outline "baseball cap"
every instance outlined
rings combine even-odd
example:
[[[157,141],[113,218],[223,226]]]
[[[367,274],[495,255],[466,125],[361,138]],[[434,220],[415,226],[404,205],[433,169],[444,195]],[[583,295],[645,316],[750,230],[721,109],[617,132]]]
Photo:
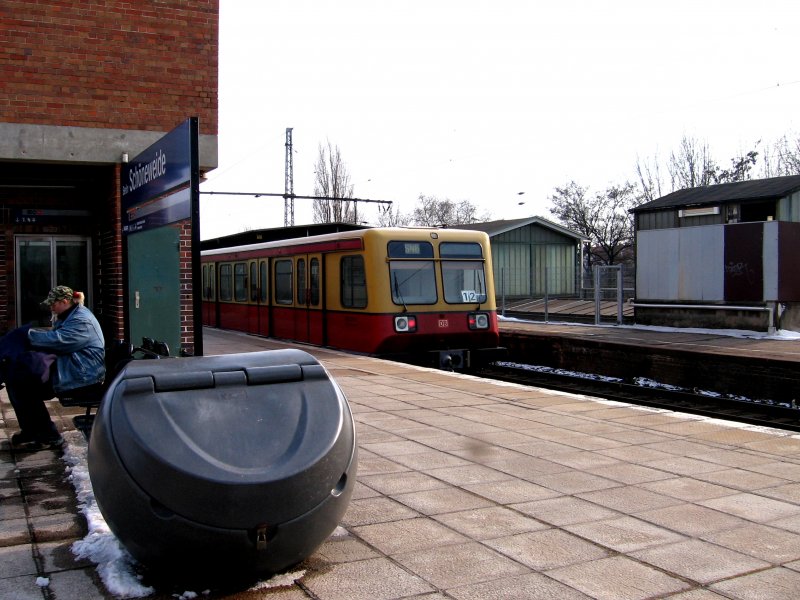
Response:
[[[66,299],[73,299],[74,293],[70,287],[62,285],[60,285],[51,289],[47,297],[42,304],[49,306],[58,301]]]

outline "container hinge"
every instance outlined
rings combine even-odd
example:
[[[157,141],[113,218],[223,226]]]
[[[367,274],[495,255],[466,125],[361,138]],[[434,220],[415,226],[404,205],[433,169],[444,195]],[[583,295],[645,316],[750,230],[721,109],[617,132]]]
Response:
[[[267,526],[261,526],[256,531],[256,547],[257,551],[261,551],[266,550],[268,538]]]

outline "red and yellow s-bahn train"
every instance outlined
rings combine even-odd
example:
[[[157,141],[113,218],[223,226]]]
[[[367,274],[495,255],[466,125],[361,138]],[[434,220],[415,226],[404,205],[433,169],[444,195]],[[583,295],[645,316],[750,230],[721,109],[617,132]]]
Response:
[[[202,251],[202,283],[203,325],[403,360],[449,369],[467,369],[500,357],[499,337],[489,241],[486,233],[453,229],[375,228]]]

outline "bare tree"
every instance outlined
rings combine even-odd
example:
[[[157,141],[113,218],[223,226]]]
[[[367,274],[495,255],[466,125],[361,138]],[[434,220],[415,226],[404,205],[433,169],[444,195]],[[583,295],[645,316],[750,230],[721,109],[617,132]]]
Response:
[[[796,136],[785,135],[774,143],[771,150],[764,153],[764,165],[763,169],[765,177],[771,177],[795,175],[800,175],[800,135]]]
[[[704,186],[714,183],[713,176],[716,166],[711,157],[709,148],[707,143],[697,141],[696,139],[684,136],[681,141],[677,153],[673,151],[670,156],[668,169],[671,180],[672,190],[677,190]]]
[[[637,156],[636,172],[642,194],[643,201],[648,202],[656,199],[664,195],[662,191],[662,179],[659,164],[658,156],[657,155],[648,161],[644,161]]]
[[[342,159],[340,150],[338,146],[334,146],[328,141],[326,146],[319,144],[319,152],[315,168],[314,196],[327,198],[314,200],[313,211],[313,223],[331,223],[336,222],[355,223],[357,219],[357,213],[355,203],[348,201],[353,195],[354,186],[350,181],[350,175],[345,164]]]
[[[400,214],[399,206],[394,205],[379,208],[378,223],[381,227],[400,227],[407,226],[411,220],[411,216]]]
[[[448,199],[441,200],[433,196],[426,196],[420,193],[418,201],[410,219],[415,225],[436,227],[447,226],[453,226],[478,222],[489,218],[489,214],[478,216],[476,206],[467,200],[460,201],[456,203]]]
[[[751,171],[756,164],[759,153],[754,149],[731,159],[731,165],[730,169],[724,169],[717,167],[714,168],[710,176],[714,183],[725,183],[749,180],[752,178]],[[760,139],[756,144],[756,146],[760,143]]]
[[[641,203],[643,198],[634,184],[627,182],[620,186],[611,186],[601,193],[590,195],[588,188],[582,187],[573,181],[561,188],[556,188],[550,199],[553,205],[550,211],[561,223],[589,239],[590,263],[611,265],[623,262],[629,257],[629,250],[633,244],[633,222],[629,210]]]

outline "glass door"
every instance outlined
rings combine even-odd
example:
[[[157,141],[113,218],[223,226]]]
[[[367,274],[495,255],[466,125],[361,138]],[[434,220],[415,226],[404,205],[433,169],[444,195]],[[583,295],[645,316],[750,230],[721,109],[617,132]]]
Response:
[[[73,236],[16,236],[16,318],[19,325],[34,322],[46,324],[49,318],[49,311],[40,304],[51,288],[57,285],[66,285],[75,290],[83,291],[89,304],[92,299],[90,284],[91,251],[89,238]]]

